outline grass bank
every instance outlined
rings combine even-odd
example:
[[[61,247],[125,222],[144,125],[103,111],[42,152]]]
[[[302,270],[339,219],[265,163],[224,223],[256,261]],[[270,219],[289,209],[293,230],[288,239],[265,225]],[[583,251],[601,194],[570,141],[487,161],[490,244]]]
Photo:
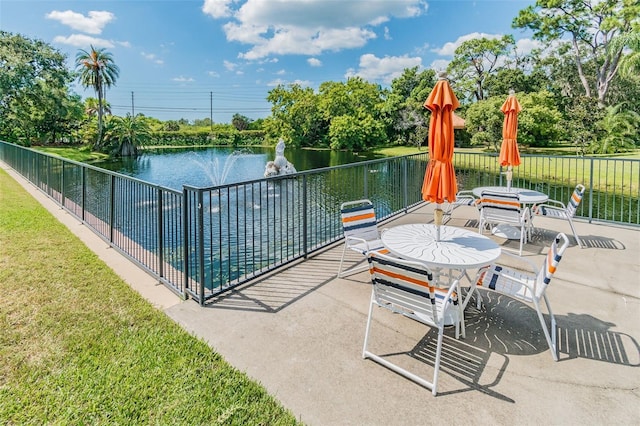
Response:
[[[0,169],[0,330],[0,424],[280,424],[285,425],[296,424],[296,419],[259,385],[229,365],[204,342],[190,335],[135,292],[9,176]]]

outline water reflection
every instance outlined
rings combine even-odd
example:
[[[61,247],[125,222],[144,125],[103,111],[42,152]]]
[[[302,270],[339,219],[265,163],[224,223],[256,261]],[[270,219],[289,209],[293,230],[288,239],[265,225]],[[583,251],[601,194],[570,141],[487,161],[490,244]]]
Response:
[[[146,151],[136,158],[125,158],[114,161],[96,162],[97,166],[114,171],[152,183],[178,190],[184,185],[199,187],[207,187],[224,183],[233,183],[262,178],[264,173],[266,163],[273,160],[275,156],[275,148],[255,147],[238,149],[222,147],[210,148],[171,149],[165,148]],[[286,156],[298,171],[303,171],[379,158],[372,153],[355,153],[347,151],[316,150],[287,147]],[[234,153],[240,152],[240,156]]]

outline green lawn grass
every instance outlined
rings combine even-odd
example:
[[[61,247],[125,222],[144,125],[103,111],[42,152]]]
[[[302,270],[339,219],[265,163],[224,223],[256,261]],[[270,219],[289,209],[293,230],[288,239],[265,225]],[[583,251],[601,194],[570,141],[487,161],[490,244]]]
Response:
[[[108,158],[108,154],[93,151],[87,146],[51,147],[53,146],[33,146],[32,149],[43,152],[75,161],[89,163],[104,160]]]
[[[203,341],[189,334],[136,293],[8,175],[0,169],[0,355],[0,424],[263,424],[297,424],[296,419],[259,385],[229,365]]]

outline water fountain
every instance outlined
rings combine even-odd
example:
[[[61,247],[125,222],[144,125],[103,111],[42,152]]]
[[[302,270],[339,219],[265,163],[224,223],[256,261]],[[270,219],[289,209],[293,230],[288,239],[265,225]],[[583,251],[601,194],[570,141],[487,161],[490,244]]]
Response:
[[[224,159],[224,163],[222,165],[219,157],[215,156],[208,159],[204,159],[200,156],[194,155],[194,163],[200,167],[209,180],[212,186],[217,186],[226,183],[229,174],[238,159],[246,153],[239,151],[234,151]]]

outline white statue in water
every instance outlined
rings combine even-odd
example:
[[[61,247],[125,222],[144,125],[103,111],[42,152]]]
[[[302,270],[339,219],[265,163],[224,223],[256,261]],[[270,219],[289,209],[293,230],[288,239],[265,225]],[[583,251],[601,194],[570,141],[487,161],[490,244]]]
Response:
[[[276,146],[276,155],[274,161],[270,161],[266,164],[264,176],[267,177],[275,176],[292,174],[297,172],[293,164],[288,161],[284,155],[285,145],[284,141],[281,138]]]

